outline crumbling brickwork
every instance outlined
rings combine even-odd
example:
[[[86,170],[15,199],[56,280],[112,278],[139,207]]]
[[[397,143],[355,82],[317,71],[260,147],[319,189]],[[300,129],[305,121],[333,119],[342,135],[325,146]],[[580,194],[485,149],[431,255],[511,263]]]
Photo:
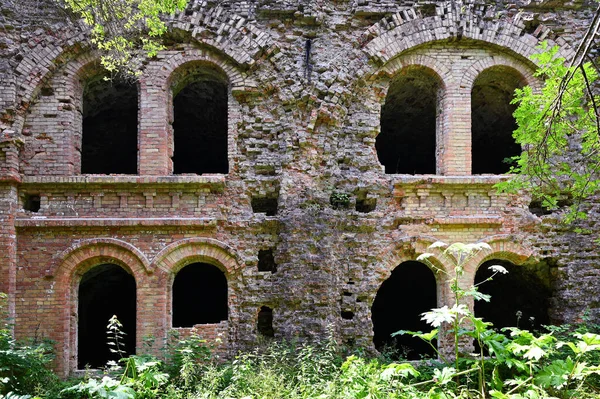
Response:
[[[472,284],[479,266],[492,258],[518,265],[542,264],[548,269],[549,317],[554,322],[577,321],[587,308],[596,320],[600,314],[596,241],[556,226],[551,215],[540,218],[529,211],[529,197],[501,194],[493,186],[505,176],[472,173],[472,89],[477,81],[493,86],[504,72],[510,88],[525,84],[540,88],[531,57],[542,39],[560,47],[560,55],[569,57],[593,10],[591,3],[558,1],[548,8],[544,2],[416,1],[197,1],[169,21],[168,48],[145,62],[134,88],[137,92],[137,174],[82,174],[85,117],[103,107],[116,119],[121,111],[118,93],[109,95],[92,84],[101,74],[97,54],[88,43],[85,28],[60,18],[63,14],[49,3],[27,19],[20,18],[10,1],[3,2],[4,27],[0,81],[1,126],[0,179],[0,290],[7,292],[17,337],[40,335],[56,341],[58,369],[65,374],[83,365],[79,357],[82,281],[91,282],[100,265],[117,265],[135,278],[135,340],[138,350],[150,339],[157,350],[173,329],[188,335],[192,327],[173,327],[173,282],[182,268],[208,264],[218,268],[227,279],[227,316],[217,323],[198,324],[193,328],[209,339],[221,338],[220,351],[226,355],[253,345],[261,334],[279,338],[320,339],[332,331],[338,342],[374,350],[372,305],[382,284],[401,263],[414,260],[434,241],[487,242],[493,248],[470,263],[463,284]],[[227,143],[226,173],[178,173],[174,97],[192,82],[200,82],[194,90],[210,90],[210,82],[226,82],[227,124],[221,130]],[[398,174],[384,168],[378,157],[382,108],[396,96],[404,102],[392,107],[391,125],[404,110],[420,111],[419,94],[433,97],[431,174]],[[422,74],[432,77],[435,89],[410,94],[401,91]],[[443,274],[436,273],[436,304],[450,304],[449,286]],[[398,303],[378,319],[402,319],[410,303]],[[99,163],[128,155],[97,144]],[[198,126],[193,146],[211,145],[202,138],[204,126]],[[445,270],[453,265],[437,252],[433,263]],[[486,100],[478,100],[476,108],[486,118]],[[189,304],[190,309],[217,305],[208,301]],[[398,81],[398,96],[387,92]],[[410,126],[401,133],[410,137]]]

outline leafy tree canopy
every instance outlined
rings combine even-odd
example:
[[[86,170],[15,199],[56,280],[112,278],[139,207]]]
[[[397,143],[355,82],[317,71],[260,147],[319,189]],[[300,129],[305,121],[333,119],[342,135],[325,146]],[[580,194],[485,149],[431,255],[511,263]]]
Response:
[[[567,63],[565,59],[557,56],[558,47],[550,48],[545,43],[541,45],[544,51],[533,58],[540,66],[535,75],[545,81],[541,90],[535,90],[529,86],[517,90],[514,101],[518,106],[514,114],[518,127],[513,134],[517,142],[523,146],[524,150],[520,156],[514,157],[515,164],[509,172],[517,175],[512,179],[498,185],[502,191],[517,192],[524,189],[532,193],[534,199],[540,200],[544,208],[555,209],[563,202],[571,204],[571,210],[566,220],[585,217],[580,208],[581,201],[598,192],[600,185],[599,171],[600,165],[600,153],[598,100],[593,90],[599,75],[591,62]]]
[[[85,23],[91,27],[92,43],[103,52],[102,63],[111,73],[120,72],[131,75],[137,75],[141,56],[154,56],[162,47],[159,38],[166,32],[167,28],[162,16],[185,10],[188,0],[64,0],[66,7],[82,18]]]

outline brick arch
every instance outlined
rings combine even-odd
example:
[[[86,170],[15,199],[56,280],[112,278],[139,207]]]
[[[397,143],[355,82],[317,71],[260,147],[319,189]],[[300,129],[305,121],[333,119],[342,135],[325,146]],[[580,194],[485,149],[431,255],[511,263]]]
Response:
[[[506,67],[511,69],[523,79],[525,85],[531,86],[534,90],[541,90],[542,85],[540,80],[534,76],[534,71],[531,66],[514,58],[501,54],[496,54],[475,62],[466,70],[461,79],[460,86],[466,92],[470,93],[477,78],[479,76],[486,71],[495,67]]]
[[[172,52],[168,51],[164,53],[165,57],[157,61],[150,61],[141,78],[142,87],[151,86],[167,91],[177,71],[185,68],[186,64],[190,65],[194,63],[205,63],[213,66],[219,69],[227,78],[231,86],[233,92],[239,91],[254,90],[256,84],[247,78],[246,74],[225,58],[221,57],[216,53],[187,46],[184,51]]]
[[[136,277],[146,274],[151,274],[153,270],[150,263],[144,254],[134,246],[124,241],[111,238],[98,238],[94,239],[84,240],[75,243],[61,253],[46,272],[46,277],[63,278],[68,278],[74,274],[75,270],[84,266],[92,267],[99,263],[93,263],[99,260],[107,260],[108,263],[113,262],[125,268]]]
[[[205,65],[223,79],[227,81],[231,92],[228,96],[228,111],[227,145],[230,175],[236,168],[235,160],[237,153],[237,127],[241,120],[240,105],[232,95],[236,93],[255,89],[256,84],[246,78],[245,74],[227,60],[207,51],[187,46],[185,50],[175,53],[169,52],[165,53],[165,57],[157,61],[150,61],[140,80],[140,109],[141,115],[151,114],[152,118],[141,118],[139,122],[139,170],[141,175],[167,175],[172,173],[173,169],[172,157],[174,149],[172,120],[173,122],[172,107],[173,97],[171,87],[172,83],[177,81],[178,73],[187,69]]]
[[[436,16],[422,17],[419,12],[414,9],[401,11],[380,21],[369,28],[365,32],[359,39],[359,43],[368,57],[380,65],[384,65],[398,55],[409,49],[428,43],[439,41],[469,39],[508,49],[516,55],[527,60],[532,55],[540,51],[537,47],[541,40],[546,40],[551,47],[555,45],[562,46],[559,55],[567,58],[573,54],[573,49],[563,40],[559,38],[555,41],[550,38],[550,29],[543,27],[535,31],[538,37],[522,31],[524,26],[508,21],[485,21],[485,11],[494,11],[495,7],[483,10],[475,5],[456,6],[451,2],[445,1],[437,4]]]
[[[79,33],[74,36],[69,37],[69,41],[61,46],[55,44],[39,45],[32,51],[28,52],[14,69],[20,73],[15,77],[15,83],[14,104],[7,103],[2,114],[11,113],[10,118],[1,118],[0,130],[9,129],[20,133],[23,127],[27,113],[34,101],[38,98],[42,88],[59,69],[90,49],[86,44],[86,33]]]
[[[368,306],[371,306],[376,295],[382,283],[390,277],[394,269],[404,262],[409,261],[415,261],[420,254],[427,253],[431,253],[434,255],[428,259],[433,265],[441,270],[437,272],[428,264],[423,262],[423,264],[431,269],[435,276],[438,289],[438,301],[440,304],[443,299],[443,283],[444,275],[443,271],[452,271],[452,266],[439,248],[429,249],[428,246],[437,241],[434,237],[421,236],[417,237],[408,237],[400,239],[380,252],[380,256],[378,258],[382,260],[373,268],[376,278],[370,282],[368,291],[366,294]]]
[[[394,76],[406,68],[417,68],[421,67],[430,70],[431,74],[435,76],[442,84],[442,90],[445,90],[447,86],[451,85],[454,79],[449,68],[439,61],[426,55],[409,54],[398,56],[377,71],[377,79],[382,79],[384,76],[388,79],[393,79]]]
[[[143,254],[133,246],[120,240],[107,238],[98,238],[76,243],[60,254],[57,260],[55,269],[49,271],[48,277],[53,277],[55,282],[54,297],[55,308],[59,313],[60,324],[58,334],[64,337],[58,341],[56,350],[60,370],[66,375],[77,367],[77,300],[77,288],[82,276],[95,266],[106,263],[114,264],[121,267],[133,276],[138,287],[144,275],[148,274],[149,263]],[[142,308],[138,307],[137,312],[138,327]]]
[[[534,256],[533,251],[522,244],[516,237],[508,235],[499,235],[487,238],[480,241],[489,244],[492,250],[482,251],[476,256],[471,259],[465,267],[465,274],[469,275],[473,279],[480,265],[489,260],[493,259],[497,259],[509,261],[517,265],[523,264]]]
[[[186,265],[197,262],[202,262],[211,264],[219,268],[229,276],[236,274],[243,263],[230,246],[218,240],[209,238],[190,238],[177,241],[167,246],[156,255],[152,261],[153,267],[157,267],[169,274],[174,275]]]
[[[453,73],[446,65],[430,56],[421,54],[406,54],[397,57],[380,69],[373,75],[366,77],[369,81],[366,101],[377,104],[381,107],[377,125],[373,126],[375,138],[381,133],[381,123],[383,112],[383,108],[388,98],[388,94],[394,83],[395,78],[399,77],[402,72],[408,70],[417,71],[439,84],[435,100],[437,107],[435,141],[435,151],[431,155],[435,163],[435,169],[439,171],[443,166],[441,154],[444,143],[444,137],[441,133],[445,131],[446,120],[443,116],[448,106],[448,87],[455,87]],[[372,146],[373,154],[377,156],[377,162],[383,169],[384,163],[380,158],[379,150],[376,151],[376,146]],[[361,102],[366,100],[362,98]]]

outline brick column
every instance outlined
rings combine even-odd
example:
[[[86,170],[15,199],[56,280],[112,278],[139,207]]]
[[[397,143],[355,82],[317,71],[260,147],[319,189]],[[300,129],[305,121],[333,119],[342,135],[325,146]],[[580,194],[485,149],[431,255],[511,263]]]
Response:
[[[141,175],[167,175],[171,173],[172,167],[170,137],[172,128],[169,119],[170,111],[169,93],[162,88],[153,84],[151,77],[142,80],[140,84],[139,95],[139,116],[138,151],[138,173]]]
[[[438,174],[445,175],[471,175],[471,100],[470,91],[464,88],[455,86],[450,86],[446,88],[446,93],[442,102],[442,113],[441,120],[442,128],[440,134],[438,132]]]
[[[15,215],[18,208],[18,194],[17,185],[19,181],[18,166],[18,149],[22,143],[18,139],[4,142],[0,144],[0,292],[8,294],[7,316],[14,319],[15,315],[16,268],[16,240]]]

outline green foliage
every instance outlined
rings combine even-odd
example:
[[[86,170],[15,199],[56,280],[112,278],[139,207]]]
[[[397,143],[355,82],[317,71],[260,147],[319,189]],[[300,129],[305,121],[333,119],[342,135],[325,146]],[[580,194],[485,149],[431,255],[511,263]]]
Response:
[[[600,387],[600,327],[586,322],[573,326],[549,327],[549,332],[540,335],[516,328],[505,329],[504,334],[495,331],[489,323],[475,317],[462,302],[452,305],[426,312],[424,317],[462,345],[470,339],[476,339],[483,350],[476,356],[455,351],[456,358],[429,361],[418,364],[392,362],[355,355],[343,357],[331,330],[328,338],[314,344],[270,341],[268,346],[259,346],[253,351],[240,353],[231,361],[217,363],[203,339],[195,335],[181,339],[173,336],[166,352],[167,364],[149,355],[129,356],[114,364],[101,375],[89,375],[79,382],[59,391],[55,382],[45,380],[53,389],[40,389],[40,383],[19,386],[18,392],[0,395],[0,399],[31,399],[44,398],[53,399],[82,398],[147,399],[154,398],[177,399],[356,399],[530,399],[534,398],[585,399],[597,398]],[[485,244],[450,245],[435,243],[432,249],[440,249],[438,256],[448,256],[456,261],[456,272],[448,275],[456,297],[463,300],[477,290],[477,286],[463,289],[458,286],[462,266],[478,251],[488,250]],[[429,332],[401,332],[432,343],[440,333],[437,328]],[[496,273],[503,274],[502,268],[492,267]],[[432,255],[423,255],[421,259],[431,259]],[[118,322],[112,324],[118,332]]]
[[[349,207],[350,201],[350,195],[346,193],[335,191],[331,194],[330,199],[330,203],[334,209],[346,209]]]
[[[123,358],[126,353],[123,343],[126,333],[122,331],[122,325],[121,323],[114,314],[109,320],[107,327],[107,343],[108,343],[110,352],[114,354],[119,358]]]
[[[159,40],[168,28],[161,17],[184,10],[187,4],[187,0],[65,0],[64,4],[84,21],[91,28],[92,42],[102,53],[102,63],[111,73],[122,72],[132,75],[138,75],[139,56],[155,56],[163,47]]]
[[[534,199],[540,200],[544,208],[555,209],[563,202],[574,202],[568,217],[568,221],[586,216],[578,207],[579,201],[597,192],[600,185],[598,177],[598,169],[600,165],[600,152],[598,102],[591,89],[599,76],[590,63],[575,65],[567,65],[565,59],[558,56],[558,47],[550,48],[544,42],[541,47],[542,52],[533,56],[533,60],[540,66],[534,76],[545,80],[542,89],[538,91],[529,86],[517,90],[513,103],[519,104],[514,114],[518,127],[513,135],[517,143],[521,144],[525,150],[520,156],[514,157],[516,164],[509,172],[517,175],[510,180],[499,184],[500,191],[517,192],[525,189],[532,193]]]
[[[0,328],[0,396],[5,395],[15,399],[20,395],[32,394],[57,383],[58,379],[48,368],[53,358],[51,342],[45,341],[34,341],[27,343],[19,342],[13,338],[10,325],[2,321]],[[6,294],[0,292],[0,314],[4,316],[5,308]]]

